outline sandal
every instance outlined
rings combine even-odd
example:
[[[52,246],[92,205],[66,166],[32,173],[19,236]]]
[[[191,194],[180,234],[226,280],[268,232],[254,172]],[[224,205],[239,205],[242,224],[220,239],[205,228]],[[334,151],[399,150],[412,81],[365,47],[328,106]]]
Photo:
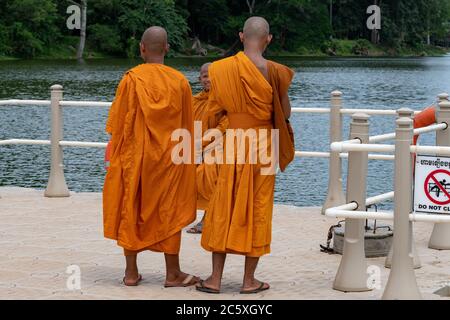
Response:
[[[204,285],[204,281],[202,279],[199,284],[199,286],[196,286],[196,290],[207,293],[215,294],[219,294],[220,292],[220,290],[207,287]]]
[[[164,286],[165,288],[180,287],[186,287],[194,285],[201,281],[199,278],[192,275],[188,275],[181,283],[173,284],[169,284],[166,282]],[[191,283],[193,279],[196,282]]]
[[[123,284],[126,286],[138,286],[138,285],[142,280],[142,276],[143,275],[139,274],[138,278],[135,282],[129,283],[126,282],[126,275],[123,279]]]
[[[200,222],[198,223],[193,227],[187,230],[186,232],[192,234],[201,234],[202,232],[203,224],[204,223]]]
[[[262,282],[258,288],[250,290],[242,290],[241,289],[240,294],[253,294],[257,293],[270,289],[270,285],[264,282]],[[266,284],[266,288],[265,286]]]

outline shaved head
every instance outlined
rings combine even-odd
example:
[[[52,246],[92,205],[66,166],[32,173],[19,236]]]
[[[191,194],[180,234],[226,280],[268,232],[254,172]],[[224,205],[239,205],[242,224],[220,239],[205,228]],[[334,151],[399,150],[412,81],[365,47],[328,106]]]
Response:
[[[270,28],[269,24],[265,18],[255,16],[248,19],[247,19],[244,25],[243,32],[245,38],[258,40],[266,37],[269,36],[270,32]]]
[[[208,63],[203,64],[201,67],[200,71],[201,75],[203,73],[207,73],[208,71],[208,69],[211,64],[211,63],[208,62]]]
[[[168,38],[166,30],[164,28],[157,26],[153,26],[144,31],[141,40],[141,45],[147,50],[149,54],[158,55],[162,55],[166,53],[168,46]]]
[[[209,65],[210,67],[211,63],[206,63],[201,66],[199,79],[201,84],[203,88],[203,90],[208,91],[210,90],[211,82],[210,84],[209,74],[208,69],[209,71]]]

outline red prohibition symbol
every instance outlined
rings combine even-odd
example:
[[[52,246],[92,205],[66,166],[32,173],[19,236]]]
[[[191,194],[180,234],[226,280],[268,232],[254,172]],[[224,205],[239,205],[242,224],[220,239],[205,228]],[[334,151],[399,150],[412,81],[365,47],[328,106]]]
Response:
[[[424,190],[426,195],[429,200],[435,204],[442,205],[446,205],[450,203],[450,172],[446,170],[440,169],[431,172],[426,178],[424,184]],[[440,174],[440,178],[436,175]],[[446,176],[442,176],[443,173]]]

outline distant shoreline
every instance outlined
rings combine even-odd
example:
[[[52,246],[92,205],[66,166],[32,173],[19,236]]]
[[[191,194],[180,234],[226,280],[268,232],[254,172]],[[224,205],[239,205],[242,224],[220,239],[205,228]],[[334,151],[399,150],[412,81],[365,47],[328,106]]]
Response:
[[[270,55],[266,57],[270,58],[293,58],[291,59],[300,58],[370,58],[415,58],[438,57],[443,57],[450,53],[450,52],[440,54],[432,55],[363,55],[337,55],[333,56],[327,55],[304,55],[290,54]],[[0,57],[0,62],[15,61],[61,61],[75,61],[78,59],[71,57],[50,57],[38,57],[30,59],[25,58],[9,57]],[[169,59],[190,59],[197,60],[218,59],[225,58],[221,56],[194,56],[180,55],[176,55],[166,58]],[[133,60],[138,60],[138,58],[132,58],[112,56],[106,56],[104,57],[94,57],[84,58],[85,61],[105,60],[110,59]]]
[[[418,48],[405,47],[396,49],[378,45],[374,45],[366,40],[361,39],[359,40],[331,40],[324,46],[320,48],[307,48],[301,47],[294,52],[269,50],[267,56],[273,58],[354,58],[358,57],[365,58],[408,58],[431,57],[439,57],[444,56],[450,53],[450,48],[423,45],[422,47]],[[30,59],[10,56],[0,56],[0,61],[35,60],[76,60],[74,52],[68,52],[68,50],[62,50],[58,53],[50,54],[35,57]],[[212,53],[205,56],[195,55],[191,55],[181,52],[172,52],[167,59],[175,58],[190,59],[219,59],[224,57],[216,53]],[[122,56],[106,55],[95,51],[87,50],[84,59],[89,60],[116,59],[139,59],[139,57],[129,58]]]

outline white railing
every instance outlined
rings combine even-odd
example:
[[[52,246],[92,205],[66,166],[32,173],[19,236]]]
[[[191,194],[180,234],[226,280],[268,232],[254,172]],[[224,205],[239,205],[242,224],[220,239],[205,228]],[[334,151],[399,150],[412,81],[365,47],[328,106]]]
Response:
[[[327,198],[323,207],[323,212],[336,204],[336,200],[342,200],[344,196],[341,184],[341,164],[339,159],[348,159],[348,153],[342,152],[359,150],[363,147],[358,139],[354,139],[347,141],[342,141],[342,115],[351,115],[362,112],[372,115],[401,115],[402,110],[353,109],[342,109],[342,93],[334,90],[331,95],[331,108],[292,108],[292,113],[306,113],[329,114],[330,120],[330,142],[338,141],[342,145],[332,144],[330,152],[310,151],[296,151],[295,156],[299,158],[330,158],[330,171]],[[62,121],[61,117],[62,107],[110,107],[113,102],[81,101],[67,101],[62,99],[62,86],[56,85],[51,87],[51,100],[0,100],[0,106],[12,105],[19,106],[36,106],[51,107],[52,113],[52,134],[55,141],[49,140],[14,139],[0,140],[0,146],[9,145],[53,145],[52,162],[54,170],[60,172],[56,176],[64,179],[63,171],[57,168],[62,166],[62,147],[81,147],[106,148],[107,143],[103,142],[69,141],[62,140]],[[394,156],[386,154],[369,154],[369,160],[375,160],[394,161]],[[380,142],[395,138],[395,133],[371,137],[369,142]],[[55,195],[68,194],[65,180],[54,183],[65,190],[55,190]],[[380,145],[372,147],[375,153],[383,149],[387,152],[393,152],[393,147]],[[416,129],[417,134],[433,131],[435,127]],[[52,192],[48,191],[45,195],[52,196]],[[435,128],[443,128],[440,123]],[[349,148],[347,144],[355,145]],[[444,94],[439,96],[446,98]]]
[[[331,108],[292,108],[292,113],[306,113],[329,114],[330,120],[330,152],[296,151],[295,156],[301,158],[329,158],[330,167],[327,199],[323,207],[323,213],[330,217],[339,218],[346,218],[346,226],[344,251],[340,267],[334,285],[335,289],[346,291],[362,291],[368,283],[355,283],[354,279],[360,277],[367,270],[360,268],[364,255],[364,233],[360,219],[370,219],[393,220],[396,231],[394,235],[394,251],[391,275],[406,272],[410,278],[406,292],[397,283],[397,277],[390,276],[388,285],[389,289],[385,291],[384,298],[417,296],[418,291],[410,266],[407,262],[413,244],[411,221],[436,223],[450,222],[450,216],[416,214],[407,209],[411,206],[411,153],[429,153],[443,155],[450,155],[450,137],[447,123],[450,123],[450,105],[447,94],[439,94],[439,111],[438,123],[424,128],[413,130],[410,118],[419,113],[408,109],[390,110],[360,109],[342,109],[342,92],[334,91],[331,95]],[[55,84],[51,89],[51,100],[0,100],[0,106],[12,105],[21,106],[51,106],[51,136],[49,140],[14,139],[0,140],[0,146],[13,145],[51,145],[51,169],[45,196],[50,197],[65,197],[70,195],[66,184],[63,169],[63,147],[105,148],[108,143],[101,142],[63,141],[62,107],[110,107],[112,102],[76,101],[63,101],[63,87]],[[365,197],[366,177],[357,176],[366,169],[368,159],[395,161],[395,191],[369,198]],[[396,132],[369,137],[368,132],[368,115],[398,116]],[[437,140],[442,141],[444,135],[447,142],[444,146],[411,146],[409,141],[413,134],[422,134],[429,132],[437,132]],[[341,167],[341,158],[349,158],[347,199],[354,199],[347,204],[342,190]],[[365,212],[366,207],[392,199],[395,203],[394,211]],[[352,115],[353,120],[351,125],[350,140],[342,141],[342,115]],[[396,145],[373,144],[389,140],[396,140]],[[376,154],[380,152],[394,153],[396,155]],[[442,237],[438,234],[434,237],[438,240]],[[448,228],[439,232],[449,232]],[[433,247],[431,239],[429,247]],[[404,245],[409,242],[409,248]],[[361,209],[359,203],[364,204]]]
[[[366,219],[394,220],[394,240],[392,252],[392,266],[387,285],[383,295],[384,299],[416,299],[421,297],[415,276],[412,256],[414,252],[413,227],[412,222],[432,222],[436,224],[429,242],[429,248],[442,249],[450,249],[450,215],[415,213],[412,207],[412,154],[422,153],[440,155],[450,155],[450,130],[447,125],[450,121],[450,104],[447,100],[448,96],[440,95],[437,112],[437,123],[420,129],[413,129],[413,112],[403,109],[397,113],[404,115],[396,121],[397,126],[396,132],[392,133],[369,137],[369,116],[365,114],[354,114],[350,130],[350,136],[352,140],[332,142],[330,146],[331,152],[338,154],[349,152],[346,203],[324,209],[327,217],[346,218],[344,241],[344,251],[334,284],[335,289],[345,291],[367,291],[365,260],[364,241],[364,224],[360,222]],[[366,198],[366,185],[367,165],[369,158],[368,152],[394,152],[395,168],[394,191],[383,194],[370,198]],[[436,146],[418,146],[412,145],[413,136],[427,132],[436,132]],[[386,211],[368,212],[366,207],[394,198],[394,211]],[[395,145],[379,145],[373,143],[395,139]]]
[[[341,108],[340,113],[346,115],[351,115],[357,113],[364,113],[370,115],[383,115],[388,116],[397,115],[397,110],[381,109],[361,109],[355,108],[357,109],[342,109]],[[292,113],[302,113],[323,114],[330,113],[332,109],[328,108],[293,108],[291,109]],[[414,114],[417,114],[421,111],[415,111]]]
[[[47,140],[17,139],[12,139],[0,140],[0,146],[13,145],[52,145],[51,171],[47,189],[46,196],[68,196],[69,194],[65,181],[62,162],[63,156],[61,147],[106,148],[107,143],[103,142],[69,141],[62,140],[62,133],[63,123],[61,117],[62,107],[110,107],[113,102],[81,101],[67,101],[62,99],[62,86],[56,85],[51,87],[51,100],[19,100],[15,99],[7,100],[0,100],[0,106],[34,106],[51,107],[52,117],[51,130],[53,139]],[[355,109],[340,109],[342,93],[335,91],[332,94],[332,108],[292,108],[292,113],[304,113],[333,114],[336,110],[341,115],[349,115],[361,112],[365,112],[374,115],[397,115],[397,110]],[[333,158],[332,152],[302,151],[296,151],[295,156],[299,158]],[[336,117],[330,116],[330,140],[333,132],[338,131],[339,136],[341,136],[342,128],[342,123],[340,117],[336,122]],[[370,154],[368,159],[375,160],[380,160],[393,161],[394,157],[391,155]],[[339,153],[338,158],[348,158],[348,153]],[[330,180],[330,185],[340,183],[340,179]],[[339,168],[339,178],[341,174]],[[352,141],[356,143],[360,141]]]

